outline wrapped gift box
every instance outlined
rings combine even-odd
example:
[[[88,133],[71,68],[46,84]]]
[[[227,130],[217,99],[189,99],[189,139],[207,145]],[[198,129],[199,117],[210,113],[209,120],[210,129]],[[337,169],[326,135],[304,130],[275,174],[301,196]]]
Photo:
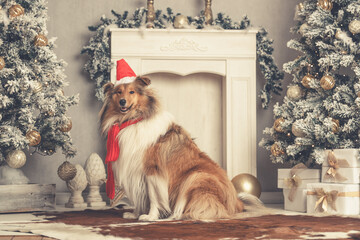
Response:
[[[306,212],[306,192],[307,194],[306,188],[308,183],[316,183],[320,182],[320,169],[294,168],[290,169],[278,169],[278,188],[283,188],[284,202],[284,209],[286,210],[300,212]]]
[[[322,182],[345,183],[355,184],[356,183],[360,183],[360,168],[359,149],[337,149],[333,150],[326,150],[324,156],[324,160],[322,166],[322,175],[321,180]]]
[[[323,212],[332,214],[351,215],[358,215],[360,212],[360,200],[360,184],[347,184],[325,183],[312,183],[307,185],[307,213],[319,213]]]
[[[320,169],[303,169],[296,171],[295,175],[297,176],[299,180],[299,184],[298,188],[306,188],[308,183],[315,183],[320,182]],[[289,179],[295,176],[291,173],[292,169],[278,169],[278,188],[289,188],[289,185],[286,183]]]

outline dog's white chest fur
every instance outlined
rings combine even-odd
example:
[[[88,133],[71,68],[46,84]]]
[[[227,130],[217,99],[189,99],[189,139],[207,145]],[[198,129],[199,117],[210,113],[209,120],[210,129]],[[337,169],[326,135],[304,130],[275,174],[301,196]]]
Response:
[[[129,200],[132,201],[135,207],[135,211],[139,214],[146,212],[148,209],[148,202],[147,189],[144,172],[143,165],[144,160],[143,160],[146,150],[157,141],[160,136],[165,134],[173,120],[173,116],[167,112],[161,112],[149,119],[143,120],[133,125],[131,125],[121,130],[118,136],[119,139],[120,153],[118,160],[113,163],[113,171],[116,184],[123,187]]]

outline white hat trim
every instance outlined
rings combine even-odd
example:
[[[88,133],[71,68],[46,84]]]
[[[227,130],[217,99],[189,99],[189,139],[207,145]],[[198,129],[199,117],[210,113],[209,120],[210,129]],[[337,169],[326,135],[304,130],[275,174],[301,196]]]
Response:
[[[135,81],[136,77],[125,77],[121,79],[116,81],[115,86],[122,84],[125,84],[130,83],[134,81]]]

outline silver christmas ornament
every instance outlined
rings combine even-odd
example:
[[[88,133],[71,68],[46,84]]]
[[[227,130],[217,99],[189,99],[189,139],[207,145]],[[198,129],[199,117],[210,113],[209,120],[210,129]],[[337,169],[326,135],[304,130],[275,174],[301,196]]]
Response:
[[[21,150],[12,150],[14,151],[10,151],[6,157],[5,161],[6,161],[8,165],[12,168],[21,168],[26,162],[26,157],[25,153]]]
[[[354,34],[359,34],[360,32],[360,20],[354,19],[356,20],[353,20],[350,22],[348,28],[349,26],[349,30],[352,34],[356,35]]]
[[[303,91],[301,87],[297,85],[293,85],[289,87],[288,86],[287,93],[287,97],[292,100],[296,101],[302,98],[303,96]]]

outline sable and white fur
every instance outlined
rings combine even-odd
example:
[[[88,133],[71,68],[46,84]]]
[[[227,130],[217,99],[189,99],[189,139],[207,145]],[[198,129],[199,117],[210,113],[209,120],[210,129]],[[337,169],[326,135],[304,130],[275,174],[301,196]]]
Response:
[[[205,219],[228,218],[233,216],[237,213],[242,212],[244,208],[242,201],[237,198],[235,189],[223,169],[210,159],[205,153],[201,152],[188,133],[181,127],[175,123],[172,115],[162,109],[153,91],[148,87],[150,79],[138,76],[134,82],[115,86],[111,83],[106,84],[104,88],[106,97],[105,101],[100,113],[102,132],[106,133],[115,122],[120,124],[130,119],[143,118],[140,122],[129,126],[120,131],[118,138],[120,153],[118,160],[113,163],[112,167],[116,185],[121,186],[129,199],[135,205],[135,214],[139,216],[139,220],[150,221],[162,218],[177,219]]]

